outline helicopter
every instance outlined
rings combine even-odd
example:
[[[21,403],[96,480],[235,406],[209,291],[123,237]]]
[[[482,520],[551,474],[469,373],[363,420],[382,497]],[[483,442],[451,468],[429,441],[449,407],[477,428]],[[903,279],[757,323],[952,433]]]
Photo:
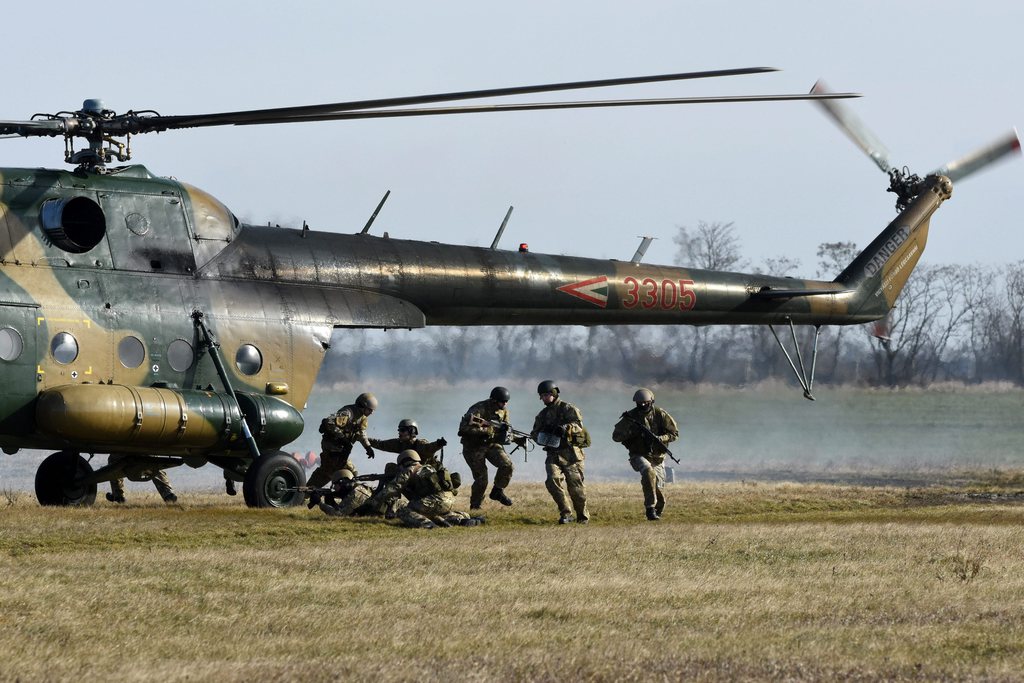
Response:
[[[371,235],[372,216],[360,233],[348,234],[245,224],[211,194],[180,181],[154,175],[143,165],[111,166],[130,161],[132,136],[187,128],[580,108],[801,100],[818,101],[884,170],[890,171],[887,153],[838,102],[859,94],[828,92],[821,84],[809,93],[433,106],[441,103],[516,95],[764,73],[776,68],[754,67],[501,88],[222,113],[166,116],[149,109],[116,114],[97,99],[85,100],[81,109],[0,122],[0,137],[63,137],[69,170],[0,168],[0,379],[0,448],[9,455],[24,449],[53,450],[36,471],[35,494],[41,506],[91,505],[99,483],[123,477],[142,482],[169,467],[215,465],[230,482],[241,482],[245,503],[252,507],[286,507],[301,504],[305,472],[282,448],[303,433],[302,411],[337,328],[417,329],[430,325],[769,325],[807,397],[811,398],[820,326],[857,324],[879,320],[888,313],[923,251],[932,214],[951,196],[952,183],[1020,148],[1016,134],[922,178],[903,172],[890,173],[900,212],[832,282],[644,264],[645,241],[630,260],[609,260],[498,249],[504,222],[489,249]],[[815,328],[809,368],[797,343],[796,324]],[[794,350],[792,356],[775,331],[776,324],[790,327]],[[96,470],[89,462],[96,454],[117,455]]]

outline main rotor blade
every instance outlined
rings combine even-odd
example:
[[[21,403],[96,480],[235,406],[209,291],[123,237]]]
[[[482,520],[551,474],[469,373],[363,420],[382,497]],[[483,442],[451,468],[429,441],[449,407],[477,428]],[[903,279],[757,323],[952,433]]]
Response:
[[[889,153],[884,144],[855,116],[851,110],[840,103],[824,99],[817,102],[851,140],[867,154],[883,172],[888,172],[891,167],[889,160]],[[819,79],[812,88],[810,94],[823,94],[828,93],[827,87],[823,81]]]
[[[17,121],[0,121],[0,135],[9,135],[21,137],[44,136],[54,136],[63,134],[66,129],[65,122],[60,119],[47,119],[43,120]]]
[[[250,123],[272,123],[338,112],[426,104],[461,100],[613,86],[754,74],[779,71],[772,67],[749,67],[745,68],[630,77],[499,88],[323,104],[196,115],[158,116],[132,119],[125,132],[144,132],[182,128]]]
[[[771,67],[753,67],[736,69],[643,76],[476,90],[413,96],[367,100],[315,105],[244,111],[206,115],[161,117],[168,121],[177,120],[183,125],[174,127],[191,127],[199,125],[230,125],[234,123],[259,122],[274,122],[280,118],[308,117],[337,112],[413,105],[460,100],[591,88],[750,74],[777,71]],[[190,124],[187,119],[194,119]]]
[[[823,98],[856,98],[862,96],[857,93],[830,93],[825,95],[801,94],[694,97],[682,98],[608,100],[481,105],[471,105],[451,107],[396,109],[389,109],[365,111],[347,111],[308,116],[239,123],[234,125],[256,125],[268,123],[286,123],[358,119],[424,116],[457,114],[592,108],[718,103],[734,103],[803,100],[819,100]]]
[[[1021,154],[1021,144],[1016,129],[1012,131],[994,142],[973,152],[934,171],[931,175],[945,175],[954,183],[995,162],[1012,153]]]

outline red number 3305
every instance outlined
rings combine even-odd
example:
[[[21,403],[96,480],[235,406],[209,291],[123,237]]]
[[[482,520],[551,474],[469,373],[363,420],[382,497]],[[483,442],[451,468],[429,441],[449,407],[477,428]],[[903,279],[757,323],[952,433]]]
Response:
[[[652,278],[645,278],[641,280],[628,275],[624,280],[627,289],[626,296],[622,302],[624,308],[662,309],[667,310],[677,309],[688,311],[695,307],[697,297],[693,287],[695,281],[683,279],[677,280],[664,279],[659,282]]]

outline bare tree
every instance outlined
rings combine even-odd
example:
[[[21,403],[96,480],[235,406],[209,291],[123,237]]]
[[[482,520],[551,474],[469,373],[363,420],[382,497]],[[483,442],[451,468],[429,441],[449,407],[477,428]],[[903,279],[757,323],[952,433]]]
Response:
[[[735,270],[741,268],[744,262],[733,222],[726,223],[698,221],[697,227],[693,229],[679,225],[674,241],[678,246],[676,262],[680,265],[710,270]]]
[[[699,221],[695,229],[680,225],[674,240],[678,247],[675,263],[680,265],[708,270],[740,270],[745,263],[741,253],[740,244],[733,221],[727,223]],[[734,328],[698,327],[681,329],[677,343],[681,346],[680,360],[685,377],[691,382],[696,383],[705,380],[712,365],[728,354],[729,350],[735,346],[736,334]]]
[[[873,356],[877,372],[875,381],[890,386],[900,386],[912,383],[926,385],[934,380],[940,368],[942,358],[955,332],[967,313],[959,292],[958,266],[927,266],[921,265],[913,272],[889,316],[889,333],[887,337],[876,337],[873,344]]]

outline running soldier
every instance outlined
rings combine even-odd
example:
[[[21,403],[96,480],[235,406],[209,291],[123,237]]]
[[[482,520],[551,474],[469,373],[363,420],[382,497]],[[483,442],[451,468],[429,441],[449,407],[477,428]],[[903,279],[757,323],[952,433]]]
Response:
[[[506,425],[510,425],[510,416],[507,406],[511,393],[504,387],[498,386],[493,388],[488,399],[473,404],[461,419],[458,433],[463,445],[463,454],[473,476],[470,500],[470,511],[477,511],[481,508],[488,483],[488,461],[496,467],[494,483],[488,498],[510,507],[514,503],[504,491],[511,481],[513,470],[512,460],[503,448],[508,439],[508,427],[498,428],[489,423],[495,421]]]
[[[407,418],[400,421],[398,425],[398,438],[394,438],[385,440],[370,438],[369,441],[372,448],[393,453],[399,453],[407,449],[415,450],[420,456],[423,464],[432,466],[440,465],[441,461],[437,457],[437,453],[448,443],[443,437],[432,442],[418,438],[418,425],[414,420]]]
[[[536,416],[531,436],[546,452],[545,464],[547,475],[545,484],[560,512],[559,525],[573,522],[573,510],[578,523],[585,524],[589,521],[584,480],[584,448],[590,446],[590,437],[583,425],[581,412],[574,406],[559,399],[559,389],[553,380],[545,380],[538,385],[538,394],[545,407]],[[569,500],[573,503],[570,509]]]
[[[320,464],[311,474],[308,480],[309,488],[318,488],[327,483],[335,472],[342,469],[347,469],[356,475],[357,471],[350,459],[353,444],[357,442],[363,445],[368,457],[372,459],[375,455],[366,433],[368,418],[378,407],[378,400],[371,393],[363,393],[358,396],[353,404],[345,406],[333,414],[323,419],[320,426],[320,432],[323,436],[321,448]]]
[[[172,504],[177,502],[177,497],[164,470],[157,469],[152,473],[151,481],[165,503]],[[110,481],[111,491],[105,496],[108,501],[119,504],[125,502],[125,477],[119,477]],[[110,454],[107,461],[108,466],[123,460],[128,456],[119,454]]]
[[[637,406],[623,414],[615,426],[612,435],[614,441],[622,443],[627,450],[631,467],[640,474],[647,520],[654,521],[660,519],[666,503],[663,491],[666,476],[664,463],[666,451],[665,446],[678,438],[679,432],[677,423],[668,412],[654,405],[655,397],[650,390],[643,388],[635,392],[633,400]]]
[[[483,523],[483,517],[474,517],[454,509],[456,491],[461,482],[457,473],[450,473],[442,466],[421,465],[419,453],[409,448],[399,455],[397,464],[399,468],[397,476],[385,486],[382,503],[390,505],[403,495],[408,499],[408,504],[398,509],[397,516],[406,527],[431,529],[436,527],[473,526]]]

